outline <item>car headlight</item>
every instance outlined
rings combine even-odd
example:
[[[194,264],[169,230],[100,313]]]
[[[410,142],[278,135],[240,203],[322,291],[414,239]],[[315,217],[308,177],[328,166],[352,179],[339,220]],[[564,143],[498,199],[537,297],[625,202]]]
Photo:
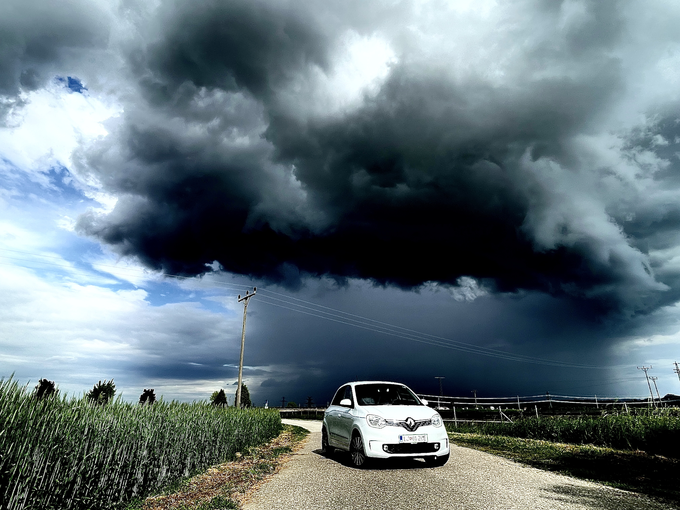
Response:
[[[366,418],[368,425],[374,428],[384,428],[388,424],[387,422],[383,417],[376,415],[368,414]]]
[[[431,422],[432,426],[437,427],[443,426],[442,425],[442,420],[440,416],[441,415],[436,414],[431,418]]]

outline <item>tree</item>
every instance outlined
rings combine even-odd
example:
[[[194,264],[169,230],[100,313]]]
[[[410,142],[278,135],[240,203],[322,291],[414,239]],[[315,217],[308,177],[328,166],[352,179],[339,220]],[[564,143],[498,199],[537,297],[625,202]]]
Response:
[[[112,380],[103,382],[101,380],[94,386],[92,390],[86,394],[86,397],[93,402],[102,405],[106,405],[109,401],[113,400],[115,393],[115,385],[113,379]]]
[[[228,403],[226,395],[223,388],[218,391],[213,392],[210,398],[211,405],[219,407],[228,407]]]
[[[55,386],[55,382],[44,379],[40,379],[34,390],[34,395],[36,399],[41,399],[46,398],[57,395],[58,391]]]
[[[251,407],[252,404],[250,398],[249,391],[246,385],[242,383],[241,390],[241,408],[244,408]]]
[[[298,407],[297,403],[293,401],[289,401],[286,406],[288,408],[296,408]]]
[[[154,390],[155,389],[144,389],[143,393],[141,395],[139,400],[139,404],[146,404],[150,405],[156,402],[156,398]]]

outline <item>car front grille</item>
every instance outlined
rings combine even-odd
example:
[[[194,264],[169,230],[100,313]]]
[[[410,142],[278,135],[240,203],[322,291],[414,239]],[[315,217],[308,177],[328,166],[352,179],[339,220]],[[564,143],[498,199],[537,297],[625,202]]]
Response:
[[[411,454],[430,453],[434,453],[438,451],[439,443],[416,443],[414,444],[406,443],[400,444],[391,444],[383,445],[386,447],[385,451],[390,454]]]
[[[410,418],[405,419],[407,420],[397,421],[396,425],[400,426],[409,431],[412,432],[420,428],[418,427],[431,425],[431,419],[421,420],[414,420]]]

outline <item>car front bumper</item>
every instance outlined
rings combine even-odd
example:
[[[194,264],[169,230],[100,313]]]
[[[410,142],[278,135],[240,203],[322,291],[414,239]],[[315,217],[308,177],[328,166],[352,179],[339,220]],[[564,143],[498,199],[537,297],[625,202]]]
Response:
[[[444,428],[430,428],[418,431],[419,434],[427,434],[427,442],[405,443],[399,441],[399,436],[408,432],[387,426],[385,429],[370,429],[363,432],[365,454],[369,457],[376,458],[400,458],[434,456],[443,456],[450,453],[449,439]]]

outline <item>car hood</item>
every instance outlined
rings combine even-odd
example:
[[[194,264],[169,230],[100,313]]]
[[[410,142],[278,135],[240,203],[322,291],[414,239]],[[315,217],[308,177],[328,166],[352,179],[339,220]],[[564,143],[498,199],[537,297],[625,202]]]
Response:
[[[430,418],[437,413],[434,409],[425,406],[382,405],[378,406],[360,406],[367,414],[375,414],[381,416],[386,419],[395,420],[404,420],[409,417],[413,418],[415,420],[422,420]]]

